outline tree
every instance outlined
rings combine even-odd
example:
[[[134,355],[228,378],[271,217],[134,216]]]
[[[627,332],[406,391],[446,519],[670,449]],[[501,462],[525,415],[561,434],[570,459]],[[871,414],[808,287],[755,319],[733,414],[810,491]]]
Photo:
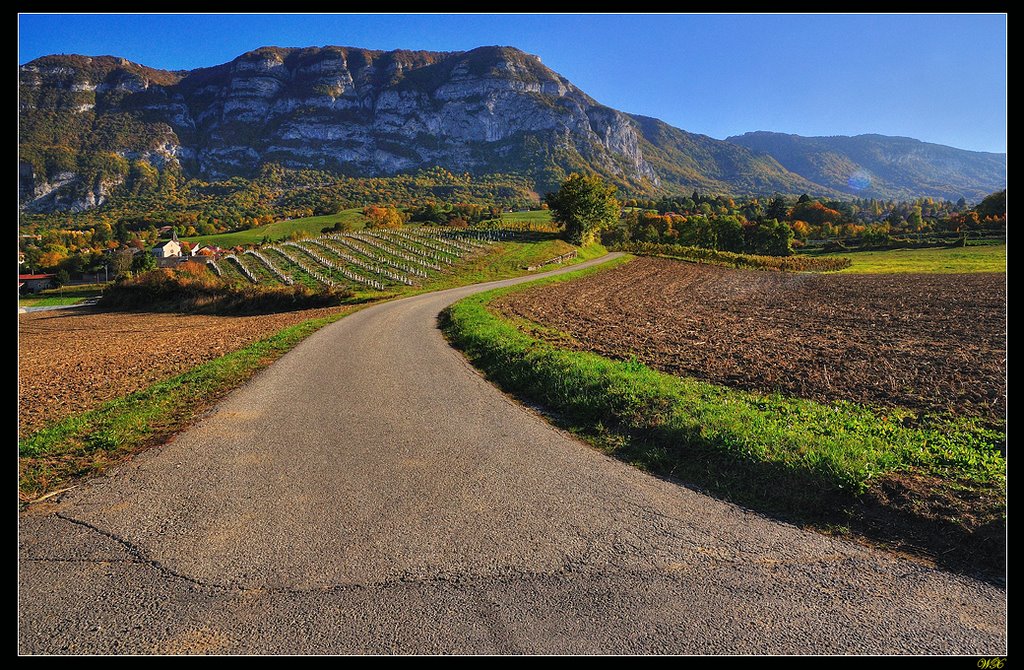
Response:
[[[133,260],[133,255],[130,249],[125,248],[117,251],[111,254],[110,271],[114,278],[123,277],[129,274]]]
[[[1006,189],[993,193],[983,199],[975,208],[979,215],[996,217],[1000,218],[1005,217],[1006,211]]]
[[[369,206],[364,208],[362,213],[367,220],[366,225],[367,228],[399,228],[407,221],[409,216],[407,213],[399,211],[396,207],[389,205],[387,206]]]
[[[788,214],[788,208],[784,196],[776,196],[770,203],[764,214],[765,218],[781,220],[786,218]]]
[[[552,217],[555,222],[564,225],[566,239],[571,243],[583,246],[593,243],[601,230],[615,223],[619,217],[621,206],[615,195],[615,187],[606,183],[597,175],[585,176],[573,172],[561,185],[557,192],[547,194],[545,201],[552,212]]]
[[[914,206],[911,210],[911,212],[908,218],[908,225],[913,232],[919,232],[922,230],[924,223],[922,215],[922,208],[919,206]]]
[[[135,254],[131,262],[130,267],[133,273],[139,274],[157,268],[157,262],[154,256],[151,253],[143,252]]]

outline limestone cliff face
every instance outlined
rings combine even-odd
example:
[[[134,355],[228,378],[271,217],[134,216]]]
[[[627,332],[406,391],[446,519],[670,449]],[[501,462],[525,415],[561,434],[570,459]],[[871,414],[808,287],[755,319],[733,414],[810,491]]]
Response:
[[[384,52],[342,47],[287,49],[269,47],[250,52],[224,65],[183,73],[154,70],[121,59],[50,56],[21,67],[22,148],[62,144],[77,150],[104,151],[157,164],[176,161],[188,172],[214,179],[254,173],[263,162],[342,171],[349,174],[376,175],[439,165],[454,171],[491,172],[529,172],[552,181],[571,169],[590,168],[627,184],[657,183],[658,177],[644,158],[636,125],[627,115],[600,105],[534,57],[512,48],[485,47],[466,52],[445,53],[402,51]],[[31,202],[49,195],[56,173],[65,176],[74,169],[35,176],[36,189],[21,189]],[[29,167],[39,172],[39,160]]]
[[[315,168],[359,176],[378,176],[440,165],[454,172],[515,173],[532,177],[540,191],[552,189],[571,171],[594,171],[632,192],[790,193],[835,196],[845,193],[881,197],[980,195],[1005,186],[1005,154],[978,156],[960,150],[896,138],[866,136],[840,146],[822,145],[823,138],[749,135],[724,141],[689,133],[652,118],[628,115],[599,104],[535,57],[510,47],[483,47],[466,52],[376,51],[345,47],[287,49],[265,46],[219,66],[184,72],[156,70],[115,57],[45,56],[20,67],[20,189],[22,206],[30,211],[79,210],[102,204],[116,186],[152,165],[211,180],[256,173],[263,163],[273,162],[294,168]],[[864,174],[871,176],[871,190],[860,185]]]
[[[606,162],[607,170],[627,181],[656,177],[639,152],[636,128],[625,115],[602,106],[528,54],[509,48],[482,48],[462,53],[386,52],[332,47],[294,50],[264,48],[245,55],[228,64],[188,76],[178,86],[191,113],[190,123],[199,171],[212,177],[243,173],[268,159],[293,167],[321,167],[363,174],[385,174],[437,164],[453,170],[507,171],[509,146],[524,136],[563,137],[571,149],[590,160]]]

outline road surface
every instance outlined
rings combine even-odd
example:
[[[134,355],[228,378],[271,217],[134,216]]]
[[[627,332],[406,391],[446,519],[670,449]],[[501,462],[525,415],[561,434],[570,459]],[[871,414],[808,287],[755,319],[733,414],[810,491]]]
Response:
[[[59,305],[32,307],[19,307],[18,314],[27,313],[49,311],[78,308],[95,305],[98,299],[88,299],[78,303],[67,305]]]
[[[412,297],[363,310],[317,332],[218,406],[214,412],[172,441],[66,494],[56,505],[40,504],[20,517],[20,652],[25,653],[929,653],[1000,654],[1007,648],[1004,590],[765,518],[612,460],[558,430],[494,389],[448,346],[435,324],[439,310],[480,286]]]

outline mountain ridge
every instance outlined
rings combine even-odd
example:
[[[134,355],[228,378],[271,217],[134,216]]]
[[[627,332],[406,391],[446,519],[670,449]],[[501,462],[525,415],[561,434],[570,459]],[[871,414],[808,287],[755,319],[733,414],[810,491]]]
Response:
[[[192,70],[159,70],[114,56],[49,55],[21,65],[19,95],[21,205],[29,211],[80,210],[99,205],[145,163],[160,170],[179,168],[183,175],[215,180],[255,174],[265,162],[292,168],[315,168],[355,176],[389,175],[437,166],[460,172],[525,174],[535,181],[540,191],[551,190],[571,171],[595,171],[630,193],[677,193],[694,189],[736,194],[801,193],[834,197],[856,195],[838,179],[835,167],[825,170],[818,145],[806,147],[813,156],[802,163],[783,151],[782,159],[740,137],[720,140],[688,132],[651,117],[632,115],[604,106],[534,56],[512,47],[492,46],[460,51],[369,50],[356,47],[267,47],[251,50],[226,63]],[[996,169],[986,166],[979,180],[966,173],[946,184],[935,169],[916,164],[909,180],[885,173],[882,184],[896,192],[912,192],[914,174],[923,179],[918,195],[944,196],[951,188],[972,193],[990,192]],[[850,169],[871,170],[848,157],[832,162]]]
[[[805,136],[767,131],[754,131],[729,137],[727,141],[773,157],[783,166],[817,183],[842,190],[844,185],[853,190],[868,191],[879,189],[898,198],[913,198],[922,187],[949,197],[959,194],[970,199],[978,199],[999,188],[1005,188],[1006,153],[972,151],[901,136],[889,136],[873,133],[855,135]],[[978,180],[981,185],[972,187],[967,182],[966,176]]]

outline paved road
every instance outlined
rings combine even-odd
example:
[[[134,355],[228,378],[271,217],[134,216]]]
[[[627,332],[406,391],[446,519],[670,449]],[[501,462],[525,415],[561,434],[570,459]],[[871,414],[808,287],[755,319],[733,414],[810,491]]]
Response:
[[[95,305],[98,299],[89,299],[79,303],[68,305],[60,305],[33,307],[19,307],[18,312],[19,314],[26,313],[71,309],[85,307]]]
[[[825,653],[1005,653],[1006,644],[1005,593],[997,588],[782,524],[643,473],[594,451],[507,399],[473,371],[436,330],[436,315],[446,305],[481,288],[471,287],[405,299],[361,311],[319,331],[171,443],[65,495],[59,504],[21,515],[20,650],[24,653],[192,652]]]

